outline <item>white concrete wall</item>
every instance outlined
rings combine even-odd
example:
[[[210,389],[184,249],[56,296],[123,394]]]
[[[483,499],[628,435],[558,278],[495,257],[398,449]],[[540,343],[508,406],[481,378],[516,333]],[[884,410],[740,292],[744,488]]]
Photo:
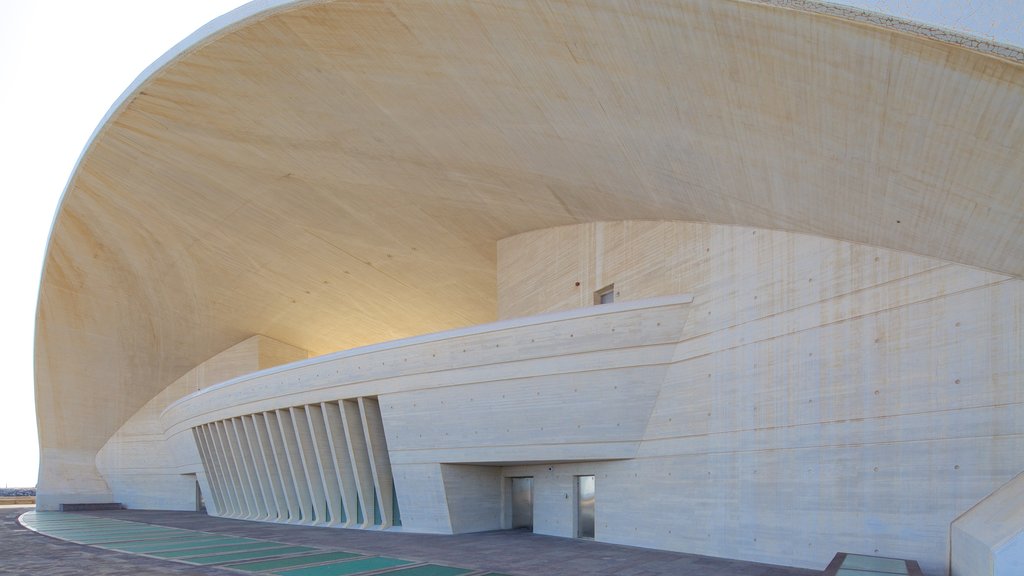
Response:
[[[306,351],[257,335],[243,341],[204,362],[177,380],[148,402],[113,435],[95,457],[95,464],[110,488],[112,499],[130,508],[149,509],[194,510],[196,505],[195,477],[187,475],[204,472],[199,457],[191,431],[182,431],[166,436],[159,420],[160,414],[166,406],[188,394],[236,376],[307,357]]]
[[[481,466],[442,464],[441,468],[451,523],[451,533],[461,533],[502,529],[503,508],[502,468],[494,466]]]
[[[951,576],[1018,576],[1024,573],[1024,472],[969,510],[956,520],[951,526]]]
[[[546,534],[573,535],[573,476],[597,475],[597,540],[822,569],[837,551],[913,558],[932,576],[948,570],[950,522],[1024,469],[1024,281],[913,255],[790,233],[690,223],[624,222],[536,231],[499,244],[502,322],[332,354],[214,386],[168,406],[160,420],[170,439],[201,425],[268,411],[370,397],[378,400],[405,529],[439,532],[485,529],[505,520],[486,516],[505,507],[503,482],[495,488],[495,475],[535,475],[535,530]],[[594,291],[614,282],[617,304],[590,308]],[[656,303],[631,300],[692,291],[694,298]],[[549,317],[514,318],[549,311]]]
[[[594,291],[614,282],[619,301],[678,292],[695,293],[690,317],[650,419],[636,462],[608,465],[608,479],[599,482],[599,539],[620,543],[820,568],[838,551],[917,558],[928,575],[947,571],[949,523],[1024,468],[1024,281],[918,256],[791,233],[691,223],[621,222],[548,229],[513,237],[499,244],[499,312],[504,317],[589,305]]]
[[[352,472],[354,485],[346,501],[357,491],[368,515],[374,489],[386,495],[389,468],[398,496],[404,530],[452,533],[501,527],[500,463],[635,458],[668,366],[676,350],[688,315],[690,296],[677,296],[508,321],[348,351],[249,375],[192,394],[168,406],[160,418],[167,438],[181,437],[196,428],[212,439],[206,459],[216,474],[218,463],[225,472],[215,482],[214,497],[226,502],[219,515],[254,519],[253,508],[259,508],[259,489],[247,479],[246,462],[260,457],[233,440],[239,419],[274,413],[300,421],[313,405],[344,407],[344,431],[333,430],[334,440],[348,445],[342,468]],[[285,441],[282,481],[299,496],[301,512],[310,507],[304,497],[317,489],[308,479],[321,476],[322,464],[300,456],[317,450],[304,448],[300,437],[293,447]],[[312,515],[262,515],[259,519],[317,524]],[[374,432],[373,406],[378,406],[387,449],[384,453],[380,432]]]
[[[424,464],[393,464],[393,471],[402,519],[403,529],[419,532],[449,534],[453,533],[453,526],[451,520],[445,486],[440,464],[434,463]]]

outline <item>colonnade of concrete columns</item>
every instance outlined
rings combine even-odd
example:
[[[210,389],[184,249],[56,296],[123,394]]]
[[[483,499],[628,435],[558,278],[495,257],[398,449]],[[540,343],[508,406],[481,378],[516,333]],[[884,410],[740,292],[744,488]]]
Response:
[[[379,405],[375,397],[361,397],[278,409],[224,419],[196,426],[192,430],[211,491],[208,507],[214,515],[234,518],[321,526],[372,527],[388,528],[399,523],[390,462]]]

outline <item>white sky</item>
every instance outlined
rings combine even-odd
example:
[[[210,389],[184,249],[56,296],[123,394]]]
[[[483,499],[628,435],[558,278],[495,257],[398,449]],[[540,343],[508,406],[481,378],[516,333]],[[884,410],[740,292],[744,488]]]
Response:
[[[0,486],[35,486],[38,463],[33,384],[33,334],[38,283],[50,224],[60,195],[86,141],[112,103],[139,73],[166,51],[207,22],[244,3],[238,0],[0,0],[0,158],[5,184],[4,224],[0,229],[5,281],[0,286],[0,320],[4,326],[0,340],[4,353],[4,377],[0,382]],[[936,24],[1019,46],[1024,45],[1024,0],[850,0],[842,3]]]

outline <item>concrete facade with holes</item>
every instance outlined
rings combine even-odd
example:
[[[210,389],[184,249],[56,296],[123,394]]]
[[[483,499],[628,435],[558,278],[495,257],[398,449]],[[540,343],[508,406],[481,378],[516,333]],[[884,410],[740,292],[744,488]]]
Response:
[[[1022,274],[1024,270],[1024,67],[1018,51],[930,34],[920,28],[774,2],[681,0],[654,6],[528,2],[521,6],[403,2],[254,2],[198,31],[143,74],[110,111],[73,174],[54,224],[40,291],[35,363],[41,447],[39,506],[120,500],[132,507],[194,509],[198,482],[213,513],[253,519],[340,525],[455,533],[509,525],[508,478],[534,477],[537,532],[573,536],[573,478],[595,476],[597,540],[802,566],[822,566],[838,550],[917,558],[928,573],[993,574],[1019,561],[1023,506],[1017,506],[1022,459]]]

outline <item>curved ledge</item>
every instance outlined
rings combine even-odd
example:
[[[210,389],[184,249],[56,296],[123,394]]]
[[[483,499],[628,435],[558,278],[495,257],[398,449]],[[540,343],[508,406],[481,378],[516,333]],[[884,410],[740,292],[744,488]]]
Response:
[[[116,113],[138,93],[144,83],[174,61],[250,20],[270,16],[276,13],[309,5],[328,3],[332,0],[253,0],[207,23],[176,44],[140,73],[115,101],[101,119],[84,145],[59,201],[51,225],[50,237],[68,192],[79,171],[83,159],[95,141]],[[876,26],[898,32],[907,33],[950,44],[1024,65],[1024,48],[981,38],[973,35],[926,24],[907,19],[847,6],[811,0],[735,0],[827,16]]]
[[[187,395],[172,403],[162,412],[162,416],[173,410],[178,406],[194,399],[254,380],[291,371],[364,355],[395,350],[402,348],[458,338],[485,335],[512,329],[538,326],[571,320],[656,308],[675,306],[692,303],[693,295],[686,294],[616,303],[555,312],[527,317],[516,318],[475,326],[411,337],[337,352],[269,368],[222,382]]]

